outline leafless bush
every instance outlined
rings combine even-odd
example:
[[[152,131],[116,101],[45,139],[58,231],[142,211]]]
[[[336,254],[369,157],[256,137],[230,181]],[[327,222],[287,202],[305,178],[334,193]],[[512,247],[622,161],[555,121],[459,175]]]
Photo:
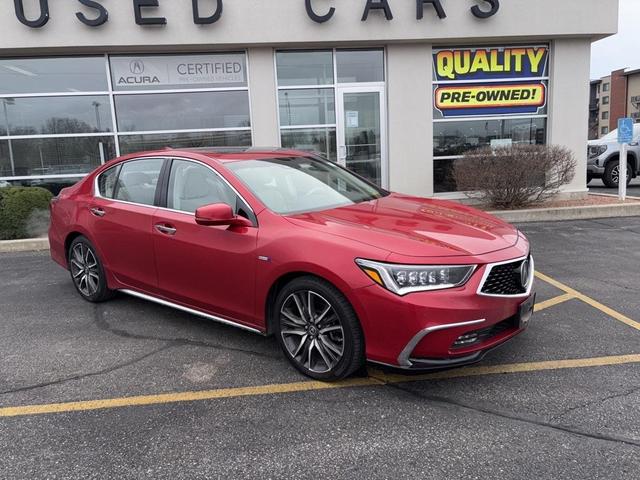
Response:
[[[560,187],[572,181],[575,175],[576,161],[571,151],[563,146],[514,145],[509,147],[483,148],[470,152],[454,163],[453,176],[459,190],[465,192],[468,197],[478,199],[492,207],[506,209],[518,208],[542,202],[558,193]]]

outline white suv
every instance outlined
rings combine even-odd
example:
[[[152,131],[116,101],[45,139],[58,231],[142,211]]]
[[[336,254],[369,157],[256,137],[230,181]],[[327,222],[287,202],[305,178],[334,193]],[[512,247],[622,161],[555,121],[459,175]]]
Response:
[[[619,175],[619,162],[620,146],[617,142],[617,129],[599,139],[588,141],[587,184],[594,178],[601,178],[606,186],[611,188],[618,187]],[[633,141],[628,148],[627,169],[627,183],[640,174],[640,124],[636,124],[634,127]]]

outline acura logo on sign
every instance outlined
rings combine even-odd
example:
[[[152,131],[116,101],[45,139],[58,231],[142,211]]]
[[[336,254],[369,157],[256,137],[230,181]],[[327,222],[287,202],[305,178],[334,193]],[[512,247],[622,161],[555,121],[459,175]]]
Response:
[[[144,73],[144,68],[145,70],[144,64],[142,60],[137,59],[130,62],[130,69],[131,73],[138,75]]]

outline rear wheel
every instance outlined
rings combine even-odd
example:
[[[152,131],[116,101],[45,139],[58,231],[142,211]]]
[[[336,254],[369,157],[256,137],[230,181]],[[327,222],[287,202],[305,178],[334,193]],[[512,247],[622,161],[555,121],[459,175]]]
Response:
[[[607,165],[603,177],[603,181],[607,187],[612,188],[617,188],[619,184],[620,168],[619,164],[619,160],[611,160]],[[627,162],[627,185],[631,182],[632,174],[631,175],[632,168],[631,164]]]
[[[79,236],[72,241],[69,248],[68,259],[70,273],[76,289],[85,300],[92,302],[101,302],[112,298],[115,292],[108,290],[105,272],[101,262],[94,248],[87,238],[83,236]]]
[[[308,276],[295,279],[285,286],[277,296],[274,311],[277,338],[286,356],[293,366],[306,375],[319,380],[332,381],[347,377],[364,365],[364,341],[359,322],[352,307],[345,297],[331,284],[315,277]]]

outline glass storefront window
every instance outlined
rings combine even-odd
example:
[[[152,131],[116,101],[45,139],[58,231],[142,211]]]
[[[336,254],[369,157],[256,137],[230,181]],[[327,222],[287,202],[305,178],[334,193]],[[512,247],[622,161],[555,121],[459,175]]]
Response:
[[[204,132],[194,133],[171,133],[136,135],[121,135],[119,138],[121,153],[122,155],[141,151],[162,149],[166,147],[179,148],[185,148],[235,146],[252,146],[251,131],[241,131]]]
[[[279,86],[322,85],[330,85],[334,83],[333,60],[333,51],[295,51],[277,52],[276,57],[278,84]]]
[[[335,95],[333,89],[301,89],[297,90],[279,90],[280,126],[305,125],[312,125],[335,124]]]
[[[87,137],[37,138],[3,140],[0,150],[0,177],[19,176],[36,176],[81,174],[88,173],[101,163],[115,157],[115,144],[113,136]]]
[[[0,135],[25,135],[90,133],[107,132],[113,131],[111,116],[111,110],[108,96],[66,96],[64,97],[8,98],[0,98],[1,107],[0,112]]]
[[[0,94],[18,94],[64,92],[102,92],[108,89],[104,57],[52,57],[42,58],[0,59]]]
[[[339,83],[374,82],[384,82],[384,54],[383,50],[338,50],[336,53],[337,75]]]
[[[189,55],[124,56],[110,56],[110,61],[113,89],[117,91],[125,91],[171,89],[247,87],[246,59],[244,53],[225,53],[223,54]]]
[[[283,148],[292,148],[310,151],[319,153],[326,158],[333,161],[337,161],[336,144],[336,128],[311,128],[309,129],[293,129],[281,131],[281,143]]]
[[[546,118],[532,118],[514,119],[504,118],[506,119],[444,122],[434,122],[434,156],[437,157],[462,155],[471,150],[482,147],[490,146],[493,140],[510,140],[515,144],[544,144],[546,140]]]
[[[115,99],[118,128],[120,132],[216,128],[250,127],[249,99],[247,91],[229,91],[227,92],[199,92],[155,94],[117,95]]]

